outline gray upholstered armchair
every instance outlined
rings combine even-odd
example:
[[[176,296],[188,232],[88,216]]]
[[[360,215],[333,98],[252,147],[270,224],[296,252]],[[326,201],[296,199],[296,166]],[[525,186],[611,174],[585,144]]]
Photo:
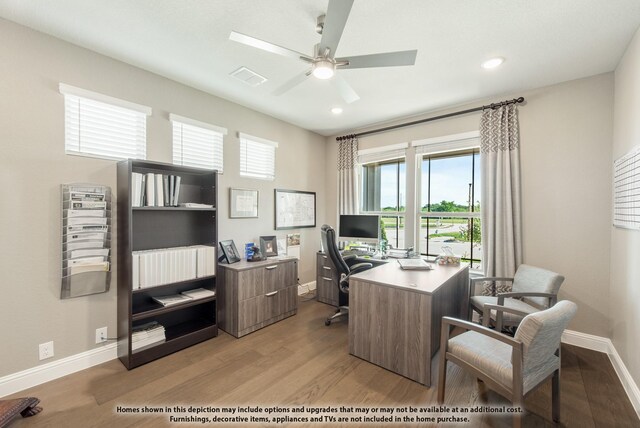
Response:
[[[469,299],[470,307],[469,320],[473,310],[483,316],[483,325],[495,325],[497,330],[501,331],[503,327],[515,327],[519,325],[524,316],[553,306],[557,300],[557,295],[560,287],[564,280],[564,276],[554,272],[522,263],[518,268],[513,278],[482,277],[470,279],[470,295]],[[492,296],[475,295],[477,285],[482,282],[492,282]],[[512,282],[512,288],[511,292],[496,292],[496,282]],[[502,311],[495,311],[497,306],[506,308]]]
[[[446,372],[447,362],[451,361],[462,368],[468,370],[489,387],[522,408],[524,397],[552,376],[552,417],[554,421],[560,421],[560,342],[562,333],[577,311],[576,303],[564,300],[558,303],[551,308],[525,316],[513,338],[497,331],[466,321],[443,317],[440,352],[438,390],[438,402],[443,405],[445,396]],[[459,335],[449,339],[451,327],[458,327],[467,331]],[[512,425],[521,427],[521,413],[515,413]]]

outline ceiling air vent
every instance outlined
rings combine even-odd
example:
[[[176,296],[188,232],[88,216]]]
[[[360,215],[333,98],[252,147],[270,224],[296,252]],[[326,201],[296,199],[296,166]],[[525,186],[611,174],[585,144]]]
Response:
[[[268,79],[251,70],[243,66],[229,74],[233,77],[252,87],[256,87],[263,83]]]

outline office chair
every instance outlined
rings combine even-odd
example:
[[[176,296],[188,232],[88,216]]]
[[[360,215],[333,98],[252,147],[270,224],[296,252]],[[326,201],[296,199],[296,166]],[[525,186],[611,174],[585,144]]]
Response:
[[[576,303],[564,300],[548,309],[530,314],[525,316],[513,338],[494,330],[470,322],[447,317],[443,317],[442,322],[437,400],[439,404],[444,404],[447,362],[451,361],[463,369],[469,371],[489,388],[513,402],[514,406],[523,406],[524,397],[551,377],[552,381],[552,419],[558,423],[560,419],[560,373],[561,365],[560,342],[562,333],[577,311]],[[450,339],[451,327],[463,328],[465,332]],[[522,413],[515,413],[513,417],[513,427],[520,427]],[[503,306],[497,311],[508,311]]]
[[[329,326],[334,319],[342,317],[348,316],[348,307],[349,277],[353,274],[367,270],[374,266],[370,263],[359,263],[355,255],[351,255],[343,257],[340,252],[337,245],[335,230],[330,226],[325,224],[321,228],[321,236],[323,248],[335,270],[340,276],[338,281],[339,293],[339,306],[335,314],[325,320],[325,325]]]
[[[483,317],[483,325],[494,325],[497,331],[502,331],[503,327],[513,329],[517,327],[525,316],[538,311],[547,309],[556,303],[558,291],[564,280],[564,276],[548,270],[532,266],[521,264],[518,268],[513,278],[483,277],[470,279],[469,301],[470,305],[469,312],[469,320],[473,310]],[[484,296],[474,295],[477,282],[492,282],[491,296]],[[495,282],[512,282],[512,290],[508,292],[496,292]],[[504,307],[510,310],[495,311],[496,307]]]

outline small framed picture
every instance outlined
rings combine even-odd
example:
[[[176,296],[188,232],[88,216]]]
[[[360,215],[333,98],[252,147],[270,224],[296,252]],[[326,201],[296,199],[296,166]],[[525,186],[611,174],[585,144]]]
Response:
[[[276,236],[260,236],[260,248],[262,253],[264,257],[274,256],[278,256],[278,249]]]
[[[258,190],[244,189],[230,188],[230,201],[229,208],[230,206],[229,217],[232,218],[258,218]]]
[[[220,241],[220,246],[225,259],[226,259],[227,263],[231,264],[232,263],[239,262],[241,259],[233,240],[227,240],[225,241]]]

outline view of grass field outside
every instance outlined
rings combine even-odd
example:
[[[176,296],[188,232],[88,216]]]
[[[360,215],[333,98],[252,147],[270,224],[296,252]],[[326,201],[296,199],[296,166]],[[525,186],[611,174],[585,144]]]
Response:
[[[420,182],[419,251],[423,255],[439,256],[443,251],[443,246],[449,246],[454,253],[471,262],[474,269],[481,265],[482,245],[480,215],[480,173],[479,154],[477,150],[453,155],[425,156],[422,161]],[[404,158],[391,161],[364,165],[363,170],[363,211],[380,213],[382,226],[389,244],[395,248],[405,248],[405,212],[406,166]]]

